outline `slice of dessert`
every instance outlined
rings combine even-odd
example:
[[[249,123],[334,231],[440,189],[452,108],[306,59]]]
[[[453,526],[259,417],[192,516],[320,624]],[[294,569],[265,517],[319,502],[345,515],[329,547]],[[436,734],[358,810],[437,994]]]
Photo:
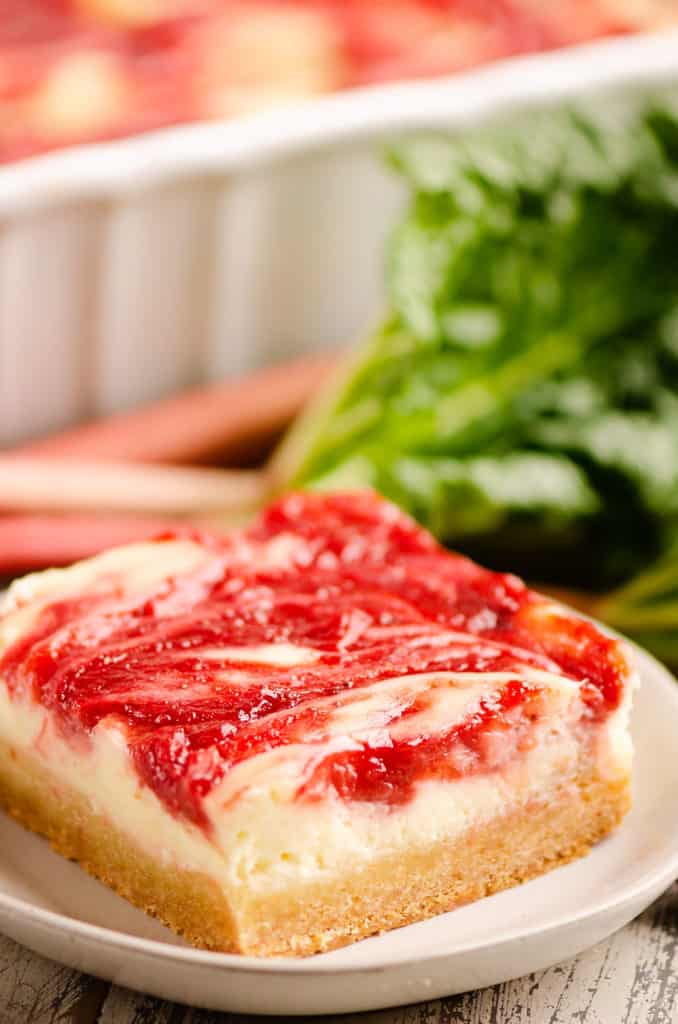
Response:
[[[188,533],[115,550],[70,568],[27,577],[11,586],[0,622],[0,796],[11,814],[137,905],[159,917],[197,946],[261,955],[312,953],[429,916],[530,878],[586,852],[620,822],[629,805],[630,745],[628,719],[634,676],[624,645],[511,577],[492,573],[438,547],[427,533],[373,493],[288,496],[271,507],[250,530],[224,539]]]

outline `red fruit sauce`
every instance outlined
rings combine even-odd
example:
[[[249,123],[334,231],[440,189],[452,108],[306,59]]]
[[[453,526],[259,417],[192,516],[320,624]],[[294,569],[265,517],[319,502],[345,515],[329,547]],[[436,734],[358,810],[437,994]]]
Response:
[[[530,725],[540,714],[540,689],[519,679],[524,665],[560,672],[580,682],[590,719],[600,719],[619,704],[627,665],[618,644],[589,623],[565,613],[544,615],[544,600],[513,576],[493,573],[439,547],[429,535],[391,505],[370,492],[333,495],[291,495],[272,505],[242,538],[255,550],[280,536],[291,538],[291,561],[276,569],[242,557],[243,546],[230,539],[198,535],[208,552],[208,568],[167,579],[157,590],[127,601],[124,611],[114,607],[123,592],[123,579],[108,591],[55,602],[44,609],[30,634],[13,645],[0,661],[0,673],[17,699],[27,693],[52,712],[64,735],[76,741],[110,716],[123,725],[139,776],[174,812],[205,825],[201,799],[237,763],[260,752],[323,735],[323,722],[333,708],[317,699],[354,700],[359,689],[382,680],[421,673],[516,672],[516,679],[449,731],[326,756],[299,791],[299,799],[313,799],[330,789],[343,799],[398,804],[410,798],[416,781],[433,776],[446,778],[494,769],[489,736],[511,729],[519,751],[529,744]],[[284,668],[204,656],[205,650],[279,642],[314,650],[317,661]],[[391,723],[421,708],[422,694],[410,706],[397,708]]]

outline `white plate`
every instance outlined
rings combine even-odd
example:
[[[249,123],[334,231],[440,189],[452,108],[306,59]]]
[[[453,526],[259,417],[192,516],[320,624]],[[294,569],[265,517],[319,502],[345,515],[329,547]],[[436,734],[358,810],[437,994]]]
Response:
[[[172,934],[48,849],[47,844],[0,815],[0,929],[36,951],[76,968],[164,998],[215,1009],[243,1012],[304,1014],[359,1011],[419,1001],[490,985],[552,965],[598,942],[631,920],[661,893],[678,874],[678,759],[674,756],[678,734],[678,687],[668,672],[646,654],[638,652],[642,686],[636,701],[632,726],[636,743],[635,804],[629,817],[616,835],[598,846],[588,857],[529,883],[436,918],[331,953],[298,961],[268,960],[209,953],[188,948]]]

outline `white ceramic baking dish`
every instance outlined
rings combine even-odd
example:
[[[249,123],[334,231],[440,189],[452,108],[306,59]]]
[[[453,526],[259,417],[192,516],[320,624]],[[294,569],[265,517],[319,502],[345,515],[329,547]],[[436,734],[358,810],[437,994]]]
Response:
[[[404,197],[380,162],[380,141],[416,129],[457,128],[529,104],[547,104],[591,90],[678,82],[678,32],[597,43],[545,55],[510,60],[444,80],[355,91],[221,125],[198,125],[169,130],[131,140],[72,149],[0,169],[0,447],[84,418],[130,406],[205,380],[242,371],[308,350],[344,342],[362,328],[379,302],[383,239]]]

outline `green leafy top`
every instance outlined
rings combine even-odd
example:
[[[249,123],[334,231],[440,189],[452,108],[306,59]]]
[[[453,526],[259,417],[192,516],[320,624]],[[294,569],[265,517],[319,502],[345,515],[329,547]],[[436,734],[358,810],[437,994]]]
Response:
[[[448,543],[536,578],[602,588],[627,580],[656,558],[667,557],[678,534],[678,120],[670,95],[655,99],[608,101],[594,109],[530,113],[506,126],[495,126],[460,137],[414,139],[393,149],[389,159],[411,188],[410,208],[392,236],[387,261],[389,316],[352,356],[331,388],[300,421],[279,456],[278,469],[286,480],[309,486],[372,485],[397,500]]]

